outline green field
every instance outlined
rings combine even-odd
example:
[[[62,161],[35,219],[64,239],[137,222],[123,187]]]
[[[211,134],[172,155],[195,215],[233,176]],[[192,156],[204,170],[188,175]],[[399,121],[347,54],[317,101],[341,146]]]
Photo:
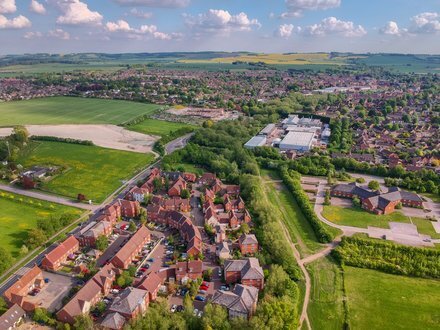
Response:
[[[321,258],[306,266],[310,275],[312,285],[309,305],[308,310],[309,319],[311,323],[312,329],[330,329],[338,330],[343,329],[344,319],[345,313],[343,303],[343,281],[341,269],[329,258]]]
[[[142,115],[150,114],[157,110],[158,106],[150,104],[145,104],[126,101],[85,98],[67,97],[51,97],[21,101],[17,101],[0,103],[0,126],[40,124],[120,124]]]
[[[73,198],[76,198],[78,193],[84,194],[87,199],[92,199],[95,203],[103,201],[106,197],[117,189],[122,184],[123,180],[130,178],[137,172],[152,162],[154,158],[152,154],[145,154],[109,149],[93,146],[89,146],[56,142],[45,142],[32,143],[29,151],[17,161],[25,167],[36,165],[54,165],[63,167],[65,169],[60,175],[56,176],[51,180],[43,184],[42,189],[52,193],[58,194]]]
[[[434,238],[440,237],[440,235],[436,233],[432,224],[429,220],[423,218],[409,217],[398,211],[385,215],[376,215],[368,212],[360,208],[351,207],[351,208],[336,206],[324,206],[322,214],[328,220],[336,224],[364,228],[371,226],[382,228],[389,228],[389,222],[412,223],[417,226],[419,233],[430,235]]]
[[[0,191],[0,246],[10,251],[14,257],[18,257],[19,251],[26,238],[27,230],[36,227],[37,219],[50,219],[51,216],[63,214],[71,214],[73,218],[77,218],[84,212],[81,210],[61,205],[14,194]]]
[[[195,126],[183,123],[172,122],[160,120],[152,119],[146,119],[140,123],[126,127],[130,130],[150,135],[154,135],[162,137],[168,136],[170,134],[182,128],[191,127],[195,127]]]
[[[357,268],[345,267],[345,284],[348,301],[350,329],[406,329],[410,330],[417,329],[429,330],[439,328],[440,320],[440,281],[392,275],[372,270]]]

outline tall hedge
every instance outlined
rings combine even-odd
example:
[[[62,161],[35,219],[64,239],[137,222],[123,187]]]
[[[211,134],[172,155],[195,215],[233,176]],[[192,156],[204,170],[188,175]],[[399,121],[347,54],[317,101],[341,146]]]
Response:
[[[294,177],[289,174],[287,169],[283,167],[280,170],[280,175],[284,183],[288,189],[293,195],[304,215],[307,220],[311,226],[319,242],[323,243],[327,243],[331,242],[333,238],[331,233],[324,227],[322,223],[318,218],[311,204],[307,195],[302,188],[301,184],[300,179]]]

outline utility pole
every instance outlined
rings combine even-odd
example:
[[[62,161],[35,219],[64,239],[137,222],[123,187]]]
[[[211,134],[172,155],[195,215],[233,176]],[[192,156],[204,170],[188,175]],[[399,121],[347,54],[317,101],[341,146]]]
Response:
[[[6,144],[8,148],[8,161],[10,159],[11,155],[10,150],[9,141],[6,141]]]

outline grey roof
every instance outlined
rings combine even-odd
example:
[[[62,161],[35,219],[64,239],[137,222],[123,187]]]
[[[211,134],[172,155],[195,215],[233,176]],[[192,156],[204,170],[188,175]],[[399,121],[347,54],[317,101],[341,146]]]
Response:
[[[224,241],[223,242],[219,244],[217,248],[220,254],[221,253],[230,253],[230,249],[228,243]]]
[[[409,200],[413,201],[422,202],[423,200],[420,196],[414,193],[406,191],[400,191],[402,198],[402,199]]]
[[[124,290],[114,301],[111,306],[109,310],[113,312],[118,312],[124,314],[131,314],[144,300],[146,295],[148,295],[148,291],[130,287]]]
[[[255,235],[253,234],[243,234],[239,239],[241,244],[258,244],[258,241]]]
[[[212,302],[214,304],[218,304],[225,307],[229,310],[241,313],[247,313],[251,312],[258,299],[258,289],[254,287],[245,285],[237,284],[232,292],[224,291],[217,291],[214,295]]]
[[[264,274],[262,269],[257,258],[250,258],[238,260],[226,260],[224,266],[225,272],[241,272],[241,279],[264,279]]]
[[[12,327],[19,319],[25,315],[25,311],[19,306],[15,303],[12,307],[7,310],[4,314],[0,316],[0,329],[8,329]]]
[[[262,146],[266,143],[267,139],[266,136],[254,136],[247,142],[246,143],[244,146],[250,148],[259,147],[257,146]]]
[[[116,312],[107,315],[103,321],[101,322],[101,326],[105,327],[106,328],[118,330],[122,328],[125,323],[125,318],[120,314]]]

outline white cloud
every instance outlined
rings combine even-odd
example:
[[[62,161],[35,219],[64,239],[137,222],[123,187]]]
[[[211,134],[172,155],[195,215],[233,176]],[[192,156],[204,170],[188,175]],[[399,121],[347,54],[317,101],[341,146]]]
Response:
[[[128,32],[132,31],[131,27],[130,27],[129,23],[123,20],[119,20],[116,22],[107,22],[106,25],[106,29],[110,32]]]
[[[411,18],[412,24],[410,31],[415,33],[426,34],[430,34],[440,32],[440,15],[435,12],[425,12],[415,16]]]
[[[31,0],[30,7],[29,5],[29,10],[35,13],[40,14],[44,14],[46,13],[46,9],[45,9],[44,5],[35,0]]]
[[[343,21],[338,19],[334,17],[330,17],[323,19],[320,23],[307,26],[303,30],[304,34],[312,36],[317,36],[336,35],[334,34],[341,35],[347,37],[359,37],[363,36],[367,33],[365,29],[360,25],[356,26],[353,22],[349,21]]]
[[[50,30],[47,35],[50,37],[59,39],[64,40],[70,40],[70,34],[67,32],[61,29],[57,29],[53,30]]]
[[[129,13],[131,15],[135,17],[146,19],[148,19],[152,17],[153,15],[153,13],[149,12],[145,12],[136,8],[132,8]]]
[[[58,7],[62,14],[62,15],[58,17],[56,22],[59,24],[72,25],[97,25],[101,24],[103,17],[99,12],[93,11],[89,9],[87,4],[78,0],[49,0],[53,3]]]
[[[407,29],[403,28],[399,28],[398,24],[397,23],[393,21],[389,21],[385,26],[378,30],[382,34],[396,36],[401,36],[407,33],[408,31]]]
[[[43,34],[40,32],[36,31],[34,32],[29,32],[25,33],[23,37],[26,39],[35,39],[43,37]]]
[[[31,27],[31,23],[29,19],[22,15],[20,15],[14,18],[10,19],[9,19],[2,15],[0,15],[0,29],[19,29]]]
[[[243,31],[248,31],[255,27],[259,28],[261,25],[257,19],[251,19],[243,12],[236,15],[231,15],[228,11],[211,9],[204,13],[200,14],[196,16],[184,15],[186,24],[191,28],[198,31],[213,32],[213,33],[220,32]]]
[[[292,24],[283,24],[278,27],[279,28],[275,31],[275,35],[282,38],[288,38],[293,34],[294,30],[294,25]]]
[[[15,0],[0,0],[0,14],[7,14],[14,13],[17,9],[15,2]]]
[[[120,5],[135,6],[159,7],[166,8],[180,8],[188,6],[190,4],[190,0],[113,0]]]
[[[303,11],[312,10],[325,10],[339,7],[341,4],[341,0],[285,0],[287,8],[287,12],[283,13],[281,16],[282,18],[295,17],[299,17],[303,15]]]

